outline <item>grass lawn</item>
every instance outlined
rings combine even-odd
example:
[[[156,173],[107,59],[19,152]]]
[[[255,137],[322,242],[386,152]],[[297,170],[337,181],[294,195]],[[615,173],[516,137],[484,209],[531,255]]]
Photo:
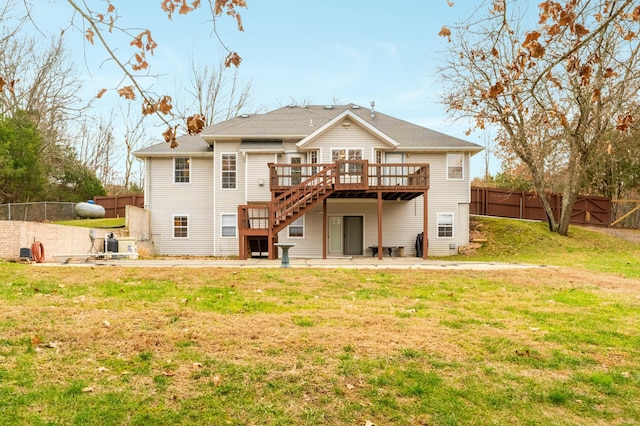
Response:
[[[125,226],[125,218],[98,218],[94,219],[78,219],[65,221],[61,221],[55,222],[57,224],[70,226],[74,226],[92,228],[117,228]]]
[[[640,421],[640,246],[576,227],[568,238],[548,234],[542,224],[504,220],[482,219],[488,242],[473,255],[456,259],[545,263],[549,268],[494,271],[271,269],[186,268],[44,267],[0,262],[0,423],[15,425],[366,425],[602,425],[637,425]]]

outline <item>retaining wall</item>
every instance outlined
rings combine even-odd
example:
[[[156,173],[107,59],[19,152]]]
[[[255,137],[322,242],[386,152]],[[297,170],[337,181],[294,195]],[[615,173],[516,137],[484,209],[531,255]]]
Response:
[[[28,221],[0,220],[0,259],[16,261],[20,259],[20,248],[30,248],[33,242],[38,241],[43,244],[45,252],[45,262],[56,262],[52,255],[63,254],[84,254],[104,252],[104,241],[106,234],[113,232],[115,237],[129,236],[135,238],[138,252],[147,255],[153,255],[154,251],[150,239],[149,212],[143,209],[132,206],[127,206],[126,228],[116,229],[95,229],[96,238],[92,244],[90,236],[91,228],[87,228]]]

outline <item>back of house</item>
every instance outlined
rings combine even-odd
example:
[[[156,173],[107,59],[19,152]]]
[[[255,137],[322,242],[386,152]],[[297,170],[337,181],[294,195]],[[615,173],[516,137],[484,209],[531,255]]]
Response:
[[[458,247],[468,244],[470,189],[469,170],[470,158],[483,147],[353,104],[337,106],[286,106],[264,114],[246,114],[205,128],[201,135],[179,137],[177,149],[163,142],[138,151],[134,154],[145,162],[145,208],[151,211],[152,240],[157,254],[207,256],[276,256],[275,244],[294,243],[289,255],[293,257],[395,256],[446,256],[457,252]]]

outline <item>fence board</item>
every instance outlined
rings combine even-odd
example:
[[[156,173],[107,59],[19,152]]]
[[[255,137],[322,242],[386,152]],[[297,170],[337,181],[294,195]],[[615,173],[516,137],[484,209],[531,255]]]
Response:
[[[534,192],[514,191],[493,188],[471,187],[471,198],[470,213],[473,214],[546,221],[546,215],[539,197]],[[579,196],[572,211],[571,220],[572,224],[608,227],[611,222],[611,201],[605,197]],[[549,199],[555,219],[559,220],[562,202],[562,196],[558,194],[549,194]]]
[[[105,218],[112,218],[125,217],[125,206],[132,205],[137,207],[144,208],[144,194],[128,194],[130,195],[108,196],[95,196],[93,199],[95,203],[105,208]]]

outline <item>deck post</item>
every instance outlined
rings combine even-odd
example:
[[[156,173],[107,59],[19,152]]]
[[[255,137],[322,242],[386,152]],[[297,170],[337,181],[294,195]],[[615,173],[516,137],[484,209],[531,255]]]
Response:
[[[377,191],[377,213],[378,219],[377,223],[378,227],[378,259],[381,260],[383,259],[383,251],[382,218],[382,205],[383,207],[382,200],[382,191]]]
[[[423,211],[423,259],[426,260],[428,259],[428,190],[424,190]]]
[[[278,252],[277,247],[275,244],[277,241],[277,235],[278,234],[274,235],[274,226],[275,216],[273,208],[271,203],[269,203],[268,208],[268,217],[269,215],[268,224],[268,260],[274,260],[278,258]]]
[[[238,206],[238,233],[239,233],[238,237],[239,249],[238,253],[241,260],[246,260],[247,256],[246,255],[245,240],[246,236],[244,234],[245,225],[246,225],[244,214],[245,210],[244,210],[243,206]]]
[[[323,201],[323,224],[322,228],[323,232],[322,231],[323,237],[323,243],[322,247],[323,253],[323,259],[327,259],[327,238],[328,240],[327,231],[327,201],[326,197]]]

